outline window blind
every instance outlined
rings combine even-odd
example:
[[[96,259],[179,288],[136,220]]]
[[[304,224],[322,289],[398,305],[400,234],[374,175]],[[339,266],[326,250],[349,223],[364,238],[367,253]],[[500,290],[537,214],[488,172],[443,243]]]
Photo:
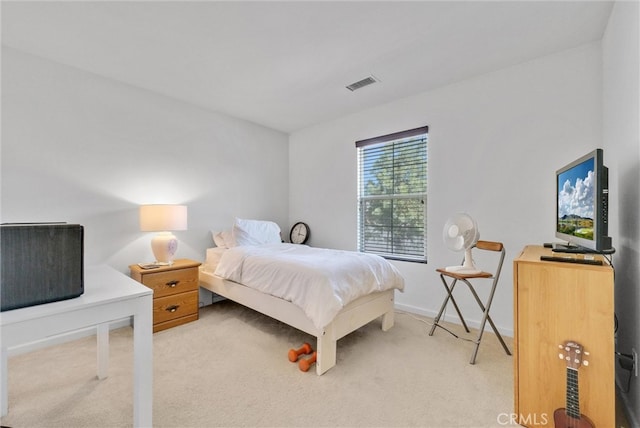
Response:
[[[356,142],[358,153],[358,251],[373,253],[395,259],[426,262],[427,155],[427,126],[410,130]]]

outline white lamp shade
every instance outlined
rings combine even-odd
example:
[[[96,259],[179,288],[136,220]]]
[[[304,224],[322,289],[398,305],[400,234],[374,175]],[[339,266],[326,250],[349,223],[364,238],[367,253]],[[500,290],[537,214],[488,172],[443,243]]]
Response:
[[[140,231],[174,231],[187,229],[187,207],[183,205],[144,205],[140,207]]]

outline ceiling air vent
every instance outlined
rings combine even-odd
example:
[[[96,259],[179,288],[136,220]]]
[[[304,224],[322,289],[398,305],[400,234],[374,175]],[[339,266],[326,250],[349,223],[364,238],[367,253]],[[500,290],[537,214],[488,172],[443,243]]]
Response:
[[[354,91],[377,82],[378,80],[373,76],[369,76],[361,80],[347,86],[345,87],[351,91]]]

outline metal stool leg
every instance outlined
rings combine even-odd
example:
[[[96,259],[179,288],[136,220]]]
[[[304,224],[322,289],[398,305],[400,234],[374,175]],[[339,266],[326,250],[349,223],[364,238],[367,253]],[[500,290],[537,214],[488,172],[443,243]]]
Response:
[[[477,355],[487,320],[490,324],[490,325],[501,344],[507,355],[512,355],[492,320],[489,314],[489,310],[491,305],[497,282],[495,280],[488,298],[486,307],[482,302],[472,285],[466,280],[463,280],[467,285],[472,293],[476,301],[483,312],[483,315],[481,323],[479,327],[479,332],[478,337],[475,343],[476,345],[469,364],[475,364],[475,360]]]
[[[445,309],[448,302],[451,297],[452,299],[452,292],[449,288],[445,283],[444,285],[447,292],[447,296],[445,298],[437,315],[434,319],[434,322],[431,329],[428,336],[432,336]],[[452,284],[452,290],[455,285],[455,280]]]
[[[452,294],[457,281],[456,279],[453,280],[450,287],[445,280],[443,275],[440,275],[441,280],[447,292],[447,295],[442,305],[438,314],[434,319],[434,322],[430,331],[429,336],[432,336],[435,330],[435,328],[439,326],[438,323],[446,307],[446,306],[450,299],[464,327],[466,332],[470,332],[470,331]]]

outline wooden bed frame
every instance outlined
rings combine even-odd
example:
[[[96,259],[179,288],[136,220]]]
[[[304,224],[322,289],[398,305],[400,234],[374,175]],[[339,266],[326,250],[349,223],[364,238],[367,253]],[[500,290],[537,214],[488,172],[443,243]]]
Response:
[[[323,329],[318,329],[304,313],[302,309],[290,302],[283,299],[266,294],[254,289],[216,276],[200,268],[200,287],[204,288],[215,293],[289,325],[316,337],[318,342],[316,348],[317,353],[316,370],[317,374],[321,375],[334,366],[336,361],[337,340],[376,319],[382,316],[382,330],[386,331],[393,327],[394,321],[394,289],[378,292],[359,298],[342,309],[336,316],[332,322]]]

